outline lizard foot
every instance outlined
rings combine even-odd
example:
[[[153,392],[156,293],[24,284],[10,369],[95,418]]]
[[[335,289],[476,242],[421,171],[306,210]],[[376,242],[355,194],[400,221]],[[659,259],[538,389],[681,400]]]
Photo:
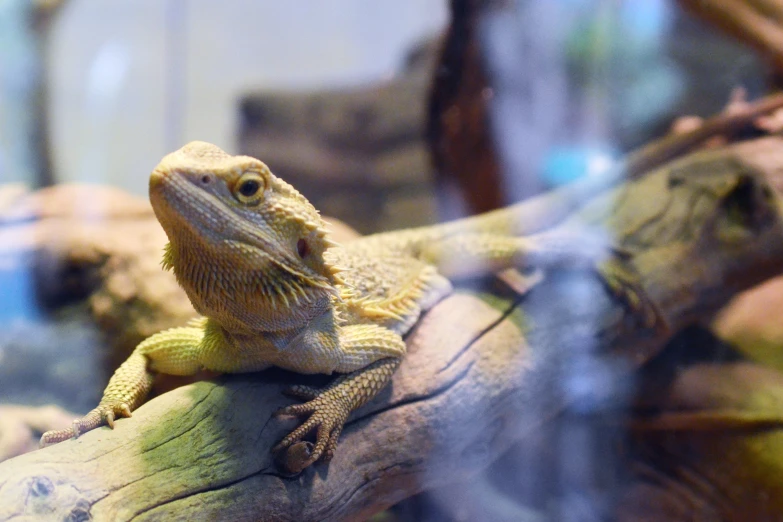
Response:
[[[43,447],[69,439],[78,437],[80,434],[88,432],[105,424],[114,429],[114,419],[125,417],[131,417],[132,415],[128,404],[124,402],[100,405],[96,408],[92,410],[80,419],[74,420],[71,427],[66,429],[46,431],[41,437],[39,445]]]
[[[288,449],[286,456],[286,468],[292,472],[299,472],[320,459],[327,463],[332,458],[345,422],[352,409],[349,399],[340,393],[341,387],[331,387],[322,392],[308,386],[295,386],[285,391],[287,395],[291,395],[309,401],[305,403],[288,406],[277,411],[274,415],[303,415],[310,414],[309,419],[286,437],[271,450],[275,453]],[[301,441],[303,437],[316,428],[316,441],[314,445]]]
[[[623,251],[619,251],[596,265],[596,270],[610,293],[623,302],[634,315],[641,319],[641,326],[663,332],[669,332],[669,323],[659,308],[641,286],[638,274],[627,262]]]

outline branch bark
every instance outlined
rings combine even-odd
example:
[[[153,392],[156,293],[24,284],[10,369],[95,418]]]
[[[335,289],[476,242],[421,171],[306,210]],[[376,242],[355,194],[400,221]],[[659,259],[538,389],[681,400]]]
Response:
[[[783,3],[779,0],[678,0],[682,6],[708,22],[712,23],[723,30],[756,49],[763,58],[769,60],[778,71],[783,67]]]
[[[137,410],[131,419],[120,420],[113,432],[105,427],[70,441],[0,463],[0,520],[24,515],[46,519],[67,517],[124,520],[215,518],[241,520],[360,520],[415,493],[471,478],[520,440],[539,430],[574,400],[565,384],[579,363],[600,364],[612,381],[627,376],[659,351],[669,335],[641,324],[589,268],[548,273],[543,281],[522,297],[491,281],[461,289],[426,314],[408,338],[409,353],[388,389],[350,418],[333,461],[291,478],[280,471],[268,449],[300,421],[272,417],[274,411],[288,402],[281,394],[284,383],[324,381],[277,370],[192,384],[160,396]],[[672,331],[710,317],[736,293],[779,273],[783,264],[783,203],[776,193],[768,195],[769,181],[782,167],[781,139],[771,138],[726,149],[695,154],[592,200],[559,227],[561,232],[580,233],[602,225],[631,256],[626,267],[638,275],[631,283],[651,297]]]

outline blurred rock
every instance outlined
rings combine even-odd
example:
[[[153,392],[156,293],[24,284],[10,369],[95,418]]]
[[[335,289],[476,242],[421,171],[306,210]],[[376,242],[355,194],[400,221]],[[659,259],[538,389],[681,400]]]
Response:
[[[0,254],[30,259],[33,272],[33,284],[38,303],[43,310],[51,311],[65,305],[86,300],[93,318],[123,359],[139,341],[157,331],[180,324],[195,313],[171,274],[160,269],[160,258],[166,238],[146,200],[113,188],[87,185],[59,185],[28,194],[6,209],[0,216]]]
[[[369,87],[305,93],[263,92],[246,94],[241,104],[240,150],[267,163],[273,171],[295,186],[323,213],[341,219],[363,233],[427,224],[436,221],[431,167],[423,136],[426,114],[425,103],[437,42],[428,41],[411,52],[405,68],[400,75],[381,84]],[[414,202],[404,214],[394,211],[405,198]]]
[[[112,372],[142,339],[159,330],[182,324],[196,314],[171,274],[160,269],[160,257],[166,238],[146,200],[113,188],[87,185],[60,185],[28,193],[19,193],[0,208],[0,284],[4,289],[0,298],[0,401],[39,405],[53,403],[84,413],[95,405]],[[0,188],[0,194],[6,193],[8,188]]]
[[[69,424],[77,415],[55,406],[34,407],[11,405],[0,405],[0,462],[15,456],[37,449],[41,434],[51,429],[58,429]]]

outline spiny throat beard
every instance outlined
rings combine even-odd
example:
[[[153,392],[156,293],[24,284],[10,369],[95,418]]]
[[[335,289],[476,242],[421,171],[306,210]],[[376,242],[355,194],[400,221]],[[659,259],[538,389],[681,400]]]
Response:
[[[271,331],[283,328],[288,329],[306,326],[312,319],[328,310],[334,292],[328,281],[307,281],[274,263],[268,261],[251,268],[242,268],[243,263],[232,260],[229,255],[217,256],[204,255],[203,249],[177,248],[169,243],[164,256],[164,267],[172,269],[180,285],[185,291],[198,314],[217,320],[228,331]]]

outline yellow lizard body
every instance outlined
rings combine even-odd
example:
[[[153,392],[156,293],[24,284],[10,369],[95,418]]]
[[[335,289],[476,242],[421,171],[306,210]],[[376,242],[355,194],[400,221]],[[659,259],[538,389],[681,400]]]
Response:
[[[129,415],[145,399],[155,372],[187,376],[203,368],[227,373],[250,372],[276,366],[302,373],[343,374],[322,391],[298,385],[291,391],[308,402],[282,409],[283,414],[311,414],[308,420],[279,443],[273,450],[282,450],[301,440],[311,430],[318,429],[315,446],[300,468],[332,455],[347,415],[376,395],[387,384],[407,349],[402,337],[416,322],[421,314],[452,290],[448,278],[487,274],[506,268],[569,263],[582,255],[569,250],[567,241],[541,237],[517,237],[519,222],[514,207],[447,224],[368,236],[340,246],[330,241],[326,225],[314,207],[290,185],[273,175],[264,163],[246,156],[232,156],[207,143],[194,142],[165,157],[150,176],[150,198],[155,212],[170,241],[164,255],[164,267],[172,270],[201,317],[188,326],[160,332],[143,341],[111,379],[98,406],[68,429],[44,433],[42,444],[58,442]],[[597,260],[587,254],[589,264]]]

